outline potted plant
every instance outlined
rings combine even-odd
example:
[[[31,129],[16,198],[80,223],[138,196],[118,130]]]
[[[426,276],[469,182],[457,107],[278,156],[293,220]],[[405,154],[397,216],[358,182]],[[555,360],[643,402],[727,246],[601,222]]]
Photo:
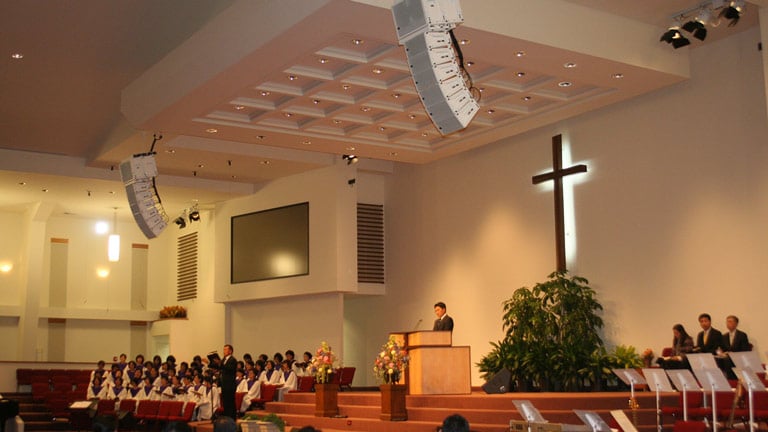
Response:
[[[311,362],[311,370],[315,378],[315,397],[316,401],[315,412],[315,416],[320,417],[331,417],[339,414],[338,407],[338,395],[339,387],[338,382],[332,382],[335,370],[337,366],[337,359],[330,346],[323,340]]]
[[[492,345],[494,349],[477,364],[487,380],[503,368],[509,369],[515,383],[528,385],[545,391],[577,390],[582,388],[585,374],[593,360],[593,353],[604,345],[599,333],[603,325],[602,318],[597,314],[603,309],[587,279],[576,276],[570,277],[567,271],[558,271],[549,275],[547,281],[536,284],[533,288],[523,287],[515,291],[512,297],[503,303],[503,328],[507,331],[504,339]]]
[[[407,413],[405,400],[406,392],[406,386],[398,383],[404,376],[409,361],[409,357],[406,349],[400,346],[394,337],[390,336],[388,341],[383,345],[379,354],[374,361],[374,372],[380,384],[382,409],[380,417],[382,420],[397,421],[407,420]]]

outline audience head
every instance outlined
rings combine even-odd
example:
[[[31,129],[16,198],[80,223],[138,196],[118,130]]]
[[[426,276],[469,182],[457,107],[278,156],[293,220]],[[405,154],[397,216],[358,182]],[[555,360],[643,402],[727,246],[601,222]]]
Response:
[[[214,432],[237,432],[237,425],[234,419],[226,416],[220,416],[215,420],[213,424],[213,428]]]
[[[163,432],[191,432],[191,428],[186,422],[176,421],[172,421],[167,423],[163,429]]]
[[[707,313],[703,313],[699,315],[698,320],[700,325],[702,329],[706,331],[707,330],[711,327],[711,316]]]
[[[293,428],[292,427],[291,432],[321,432],[321,430],[317,429],[312,426],[305,426],[301,428]]]
[[[739,321],[738,317],[734,315],[729,315],[726,319],[726,326],[730,332],[734,331],[738,327]]]
[[[462,416],[458,414],[454,414],[445,418],[441,430],[443,432],[469,432],[469,422]]]
[[[281,353],[277,352],[276,352],[273,357],[274,363],[277,364],[281,364],[283,360],[283,356]]]

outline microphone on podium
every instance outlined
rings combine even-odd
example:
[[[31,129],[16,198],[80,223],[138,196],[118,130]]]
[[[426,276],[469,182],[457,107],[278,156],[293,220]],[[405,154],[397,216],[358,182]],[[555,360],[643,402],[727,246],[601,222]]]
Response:
[[[418,329],[419,325],[423,322],[423,320],[421,317],[416,323],[413,329],[413,331],[419,330]]]

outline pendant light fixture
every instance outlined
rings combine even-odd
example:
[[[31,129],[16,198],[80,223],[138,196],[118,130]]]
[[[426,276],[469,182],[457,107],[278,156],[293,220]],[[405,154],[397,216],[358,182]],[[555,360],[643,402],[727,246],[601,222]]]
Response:
[[[114,216],[113,221],[112,232],[109,236],[108,241],[108,260],[111,262],[115,262],[119,261],[120,249],[120,236],[116,232],[117,214],[116,216],[117,206],[114,209]]]

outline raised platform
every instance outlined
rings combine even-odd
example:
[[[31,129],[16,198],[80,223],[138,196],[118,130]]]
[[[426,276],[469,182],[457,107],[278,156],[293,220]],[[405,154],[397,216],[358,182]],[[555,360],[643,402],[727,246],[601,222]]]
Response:
[[[407,395],[406,402],[409,420],[398,422],[383,421],[379,419],[381,398],[379,391],[339,392],[339,418],[322,418],[314,416],[314,393],[288,393],[284,402],[267,403],[266,412],[273,412],[283,418],[290,427],[315,426],[325,432],[434,432],[445,417],[458,412],[469,420],[473,432],[509,432],[509,420],[521,418],[511,401],[518,399],[531,400],[547,420],[554,423],[582,424],[572,409],[592,410],[598,413],[608,422],[611,410],[624,409],[630,419],[636,418],[640,432],[650,432],[656,429],[656,409],[655,394],[648,392],[635,393],[640,408],[634,413],[627,409],[630,394],[621,392],[589,393],[511,393],[491,395],[475,391],[468,395]],[[669,394],[662,397],[662,405],[677,405],[677,394]],[[210,423],[195,424],[197,432],[213,432]],[[668,417],[665,429],[670,431],[672,419]]]

